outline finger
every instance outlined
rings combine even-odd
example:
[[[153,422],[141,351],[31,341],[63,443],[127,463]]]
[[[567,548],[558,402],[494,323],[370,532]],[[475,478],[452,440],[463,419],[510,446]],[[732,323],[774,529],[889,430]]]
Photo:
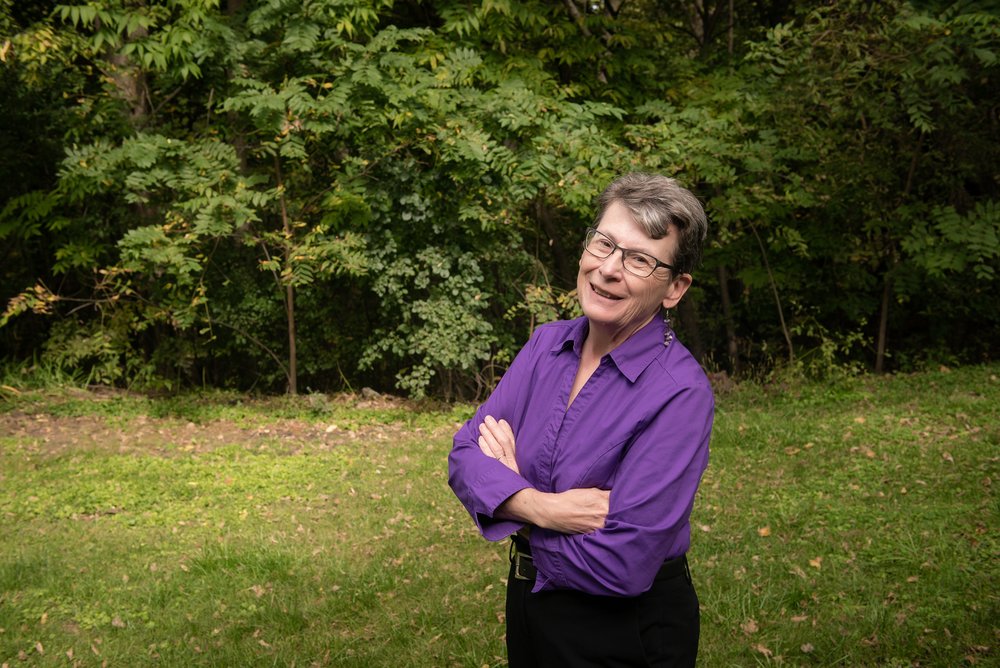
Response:
[[[486,416],[480,426],[480,431],[487,430],[494,438],[498,440],[503,436],[503,432],[498,423],[492,416]]]
[[[479,440],[481,449],[485,446],[484,452],[489,455],[495,458],[499,458],[505,454],[504,450],[493,434],[485,423],[479,426],[480,434]]]
[[[498,427],[503,433],[509,441],[512,448],[514,447],[515,440],[515,436],[512,427],[506,420],[502,419],[498,423]]]
[[[509,429],[504,429],[500,423],[488,416],[480,426],[480,433],[487,436],[494,443],[499,447],[503,449],[503,453],[509,456],[514,455],[513,439],[512,434]]]
[[[492,451],[485,439],[481,434],[478,438],[478,444],[481,450],[485,455],[493,457]]]
[[[506,449],[505,450],[508,455],[513,455],[515,448],[515,440],[513,431],[510,425],[507,421],[502,419],[498,421],[491,419],[486,423],[497,442]]]
[[[494,459],[496,459],[502,462],[506,462],[506,458],[502,451],[495,446],[491,446],[486,438],[481,435],[478,440],[479,447],[484,454]]]

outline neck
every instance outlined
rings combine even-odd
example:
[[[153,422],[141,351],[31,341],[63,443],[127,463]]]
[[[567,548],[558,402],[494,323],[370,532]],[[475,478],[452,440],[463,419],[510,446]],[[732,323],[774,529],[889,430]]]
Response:
[[[589,328],[587,336],[583,343],[582,352],[586,355],[599,358],[611,352],[635,333],[647,325],[656,315],[655,313],[638,324],[623,328],[607,327],[589,320]]]

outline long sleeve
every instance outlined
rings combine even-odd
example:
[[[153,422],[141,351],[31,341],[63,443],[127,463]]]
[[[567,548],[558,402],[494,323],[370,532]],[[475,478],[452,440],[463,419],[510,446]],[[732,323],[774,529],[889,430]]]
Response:
[[[619,464],[611,485],[610,508],[605,527],[594,533],[582,535],[566,535],[544,530],[533,530],[531,541],[535,564],[541,573],[535,589],[570,588],[601,595],[634,596],[648,589],[664,559],[683,554],[688,548],[690,537],[689,519],[698,485],[708,460],[708,448],[714,405],[710,388],[706,386],[688,388],[673,398],[652,420],[639,431]]]
[[[456,435],[449,461],[451,486],[487,539],[498,540],[516,531],[522,523],[495,519],[496,508],[517,491],[529,487],[548,494],[589,487],[610,490],[609,511],[604,528],[586,535],[566,535],[534,526],[530,542],[538,574],[534,589],[571,589],[598,595],[632,596],[647,590],[663,561],[684,554],[690,546],[690,512],[707,459],[714,408],[713,393],[703,370],[678,340],[665,345],[665,324],[657,318],[604,357],[571,404],[569,398],[587,331],[586,318],[542,325],[515,360],[492,395]],[[519,476],[478,449],[478,428],[487,414],[508,421],[514,429]]]
[[[474,416],[463,425],[454,437],[453,448],[449,456],[449,485],[470,514],[483,536],[492,541],[500,540],[517,531],[524,523],[493,518],[497,507],[518,491],[531,486],[525,479],[497,460],[483,453],[478,446],[479,426],[487,415],[508,421],[517,434],[519,423],[519,397],[523,396],[526,383],[530,382],[534,338],[521,350],[489,398],[477,410]]]

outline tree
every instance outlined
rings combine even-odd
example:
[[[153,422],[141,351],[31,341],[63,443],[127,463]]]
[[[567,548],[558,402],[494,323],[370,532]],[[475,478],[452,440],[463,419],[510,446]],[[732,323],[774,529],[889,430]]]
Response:
[[[1,2],[4,109],[19,133],[28,122],[45,127],[46,142],[0,142],[6,161],[0,231],[8,261],[0,275],[7,304],[0,335],[17,360],[36,355],[104,382],[173,386],[197,383],[295,391],[365,384],[415,395],[472,396],[486,390],[537,323],[574,314],[572,291],[580,237],[598,191],[618,173],[642,168],[676,176],[704,198],[713,224],[709,252],[680,317],[684,337],[710,364],[738,370],[787,364],[819,373],[847,365],[906,366],[927,358],[978,359],[995,354],[997,256],[997,18],[980,3],[792,3],[743,0],[690,3],[555,0],[397,3],[386,0],[233,0],[222,7],[207,0],[105,0],[77,5]]]

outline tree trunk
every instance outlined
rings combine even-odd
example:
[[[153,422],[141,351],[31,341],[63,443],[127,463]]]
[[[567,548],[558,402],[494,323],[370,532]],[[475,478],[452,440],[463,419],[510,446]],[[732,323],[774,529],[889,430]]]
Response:
[[[564,0],[564,4],[570,17],[584,36],[588,38],[592,37],[592,33],[587,26],[585,18],[581,13],[574,0]],[[606,69],[603,64],[599,64],[596,76],[600,83],[605,84],[608,82]],[[603,31],[602,36],[602,40],[607,50],[610,45],[611,40],[611,36],[607,31]],[[620,9],[620,3],[618,8]]]
[[[730,369],[733,376],[739,376],[742,372],[735,326],[732,310],[726,266],[720,266],[718,270],[718,276],[723,314],[726,332],[728,358],[730,363]]]
[[[572,254],[567,250],[563,235],[558,228],[557,222],[550,207],[549,207],[541,196],[536,199],[535,206],[535,216],[540,226],[544,241],[550,248],[556,275],[556,282],[560,284],[571,285],[576,274]]]
[[[883,288],[880,309],[879,327],[874,372],[878,374],[883,372],[887,340],[888,315],[892,294],[892,274],[895,264],[896,253],[895,246],[887,231],[883,242],[888,250],[886,254],[886,268],[883,278]],[[922,132],[917,138],[917,142],[914,148],[905,183],[899,199],[899,206],[903,206],[909,198],[912,188],[916,171],[921,153],[924,136]]]
[[[770,267],[765,247],[761,238],[754,225],[751,224],[751,228],[761,250],[764,264],[769,280],[770,285],[775,302],[782,332],[786,341],[788,348],[789,362],[793,362],[795,358],[794,350],[792,340],[784,318],[782,305],[774,277]]]
[[[149,108],[145,74],[142,69],[133,62],[127,54],[115,50],[114,46],[109,44],[105,49],[109,69],[106,73],[114,85],[121,99],[129,106],[129,120],[133,126],[141,126],[148,113]],[[148,32],[146,28],[140,27],[128,33],[124,40],[126,44],[147,36]],[[101,27],[101,21],[97,20],[96,26]]]
[[[108,58],[111,68],[111,78],[121,97],[129,107],[129,120],[133,126],[140,126],[147,115],[147,109],[145,89],[145,78],[143,72],[132,64],[127,55],[115,54]]]
[[[288,392],[293,395],[297,395],[297,344],[294,299],[294,287],[290,279],[285,286],[285,300],[288,337],[288,351],[289,359],[287,375],[288,383]],[[284,235],[284,269],[288,270],[291,264],[293,251],[292,244],[292,231],[288,215],[281,171],[280,158],[275,154],[275,170],[278,190],[280,194],[280,205],[282,224]]]
[[[677,307],[679,318],[685,334],[685,338],[684,342],[692,354],[699,363],[703,362],[704,356],[704,345],[700,328],[700,321],[695,303],[689,297],[681,300]]]
[[[887,338],[888,312],[890,304],[891,292],[891,276],[888,268],[883,277],[884,282],[882,294],[878,335],[876,357],[874,371],[877,375],[883,372]]]
[[[296,336],[296,328],[294,304],[294,288],[290,283],[286,287],[286,312],[289,347],[288,390],[289,394],[293,395],[297,395],[297,359]]]
[[[734,0],[729,0],[728,9],[728,15],[727,44],[727,50],[730,57],[731,58],[734,52],[734,27],[735,23],[734,14]]]

